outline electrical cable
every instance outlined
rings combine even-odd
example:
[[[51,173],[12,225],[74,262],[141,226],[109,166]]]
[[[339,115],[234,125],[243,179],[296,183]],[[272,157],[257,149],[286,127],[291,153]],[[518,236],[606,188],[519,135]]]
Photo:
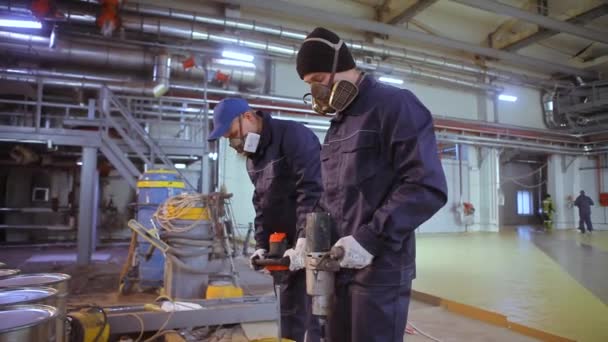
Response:
[[[528,177],[533,175],[539,172],[548,165],[547,164],[547,163],[542,164],[539,168],[534,170],[527,174],[517,176],[513,177],[503,177],[501,184],[507,181],[516,180]]]
[[[408,321],[407,324],[409,324],[415,331],[429,339],[430,339],[436,342],[442,342],[440,339],[436,338],[429,334],[418,328],[410,321]]]
[[[186,225],[174,225],[172,221],[181,219],[191,208],[205,208],[205,196],[198,193],[184,193],[169,198],[157,208],[156,212],[153,215],[153,217],[163,230],[172,233],[185,233],[189,231],[199,224],[199,220],[193,220],[192,224]]]
[[[540,183],[532,185],[528,185],[518,182],[514,180],[512,180],[510,181],[524,188],[531,189],[537,188],[547,183],[545,182],[547,181],[543,181]]]
[[[145,325],[143,319],[136,314],[134,313],[126,313],[125,315],[134,317],[138,320],[140,327],[140,332],[138,336],[135,341],[136,342],[142,341],[141,340],[145,332]]]

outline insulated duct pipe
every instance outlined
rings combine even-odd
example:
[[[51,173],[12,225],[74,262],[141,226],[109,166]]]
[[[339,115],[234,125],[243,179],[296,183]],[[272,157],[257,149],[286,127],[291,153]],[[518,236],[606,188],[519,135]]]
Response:
[[[0,43],[0,47],[6,51],[20,55],[38,59],[84,64],[102,67],[135,70],[153,66],[155,56],[143,49],[135,49],[64,41],[66,40],[57,40],[55,48],[49,48],[50,38],[24,34],[15,34],[11,32],[0,31],[0,38],[12,43]],[[247,86],[257,86],[263,79],[263,69],[259,67],[254,68],[234,66],[223,64],[221,59],[212,59],[208,67],[210,71],[222,73],[229,76],[230,82]],[[180,61],[175,58],[169,58],[170,73],[175,77],[202,82],[204,75],[203,68],[195,68],[185,69]]]
[[[538,85],[549,86],[559,85],[568,86],[565,84],[557,83],[549,79],[537,78],[522,74],[481,67],[475,64],[425,53],[379,44],[371,44],[367,42],[358,40],[347,40],[346,43],[353,51],[381,57],[401,59],[409,62],[425,64],[455,72],[494,77],[506,82],[513,81]],[[268,24],[252,20],[229,18],[220,18],[207,14],[180,10],[136,3],[125,3],[121,9],[144,16],[148,15],[185,21],[189,23],[196,22],[201,24],[221,27],[225,29],[235,29],[268,35],[283,39],[292,39],[299,43],[304,40],[308,33],[305,31],[293,29],[282,26]],[[190,26],[194,32],[195,26]],[[95,1],[84,0],[89,3]]]
[[[136,3],[125,3],[122,9],[139,15],[122,15],[122,26],[130,30],[195,40],[208,40],[225,44],[233,44],[284,56],[293,57],[297,52],[298,46],[272,43],[264,40],[238,39],[232,35],[209,32],[204,26],[193,24],[195,22],[207,25],[219,26],[225,29],[235,29],[268,35],[276,37],[302,41],[306,36],[308,32],[274,25],[266,24],[251,20],[228,18],[218,18],[209,14],[191,12]],[[386,58],[392,58],[401,59],[408,62],[423,64],[454,72],[493,77],[505,82],[530,84],[539,87],[570,87],[572,84],[536,77],[530,77],[529,75],[483,67],[474,64],[425,53],[379,44],[371,44],[365,41],[347,40],[346,43],[352,50]],[[93,14],[71,8],[61,8],[69,21],[95,25],[96,19]],[[0,5],[0,9],[11,10],[22,8],[27,9],[27,4],[22,1],[11,1],[12,5],[4,6]],[[145,18],[146,14],[166,19],[152,18]],[[97,4],[99,1],[85,0],[80,1]]]
[[[170,82],[170,72],[171,58],[165,54],[161,54],[155,58],[155,62],[153,72],[153,82],[135,82],[115,81],[107,82],[108,76],[105,81],[98,76],[90,76],[86,74],[68,73],[64,73],[57,71],[45,71],[29,69],[0,68],[0,79],[20,82],[35,83],[40,81],[45,85],[80,88],[94,89],[98,89],[106,85],[112,90],[121,93],[134,94],[138,95],[159,97],[165,94],[169,90]]]
[[[173,16],[174,11],[170,10],[162,18],[143,16],[147,15],[158,15],[162,12],[150,10],[150,13],[143,12],[139,15],[125,14],[121,16],[123,27],[128,30],[189,40],[200,40],[223,44],[234,45],[259,51],[267,54],[291,58],[296,56],[299,46],[294,44],[281,44],[267,40],[243,38],[230,34],[212,31],[201,25],[192,23],[193,16],[178,15]],[[465,64],[461,62],[444,58],[387,46],[370,44],[362,41],[347,41],[347,45],[353,50],[378,56],[395,58],[436,67],[459,73],[466,73],[478,76],[486,76],[495,77],[507,82],[516,79],[521,83],[526,83],[538,85],[556,85],[551,80],[535,79],[526,76],[500,72],[479,67],[473,64]],[[86,12],[70,9],[65,9],[66,21],[92,25],[95,25],[95,17]],[[457,78],[425,72],[425,78],[451,83],[469,88],[472,83],[474,89],[479,89],[480,83],[463,81]],[[200,19],[195,21],[215,24],[225,22],[227,27],[231,27],[232,21],[197,14],[193,17]],[[296,33],[283,28],[276,30],[268,29],[272,26],[266,25],[262,32],[281,36],[281,32],[290,32],[288,36],[295,39],[303,38],[302,33]],[[410,76],[414,71],[384,62],[383,64]],[[235,26],[244,30],[248,29],[256,32],[256,24],[239,24]],[[127,8],[136,8],[139,6],[126,4]],[[362,66],[370,67],[371,63],[366,63]],[[419,74],[423,72],[418,70]]]
[[[395,73],[413,77],[437,81],[447,83],[451,83],[465,87],[483,91],[499,93],[503,91],[503,87],[495,86],[479,82],[474,82],[454,77],[450,77],[430,72],[411,66],[401,66],[374,60],[369,62],[363,60],[357,59],[356,63],[358,67],[364,70],[376,71],[391,74]]]

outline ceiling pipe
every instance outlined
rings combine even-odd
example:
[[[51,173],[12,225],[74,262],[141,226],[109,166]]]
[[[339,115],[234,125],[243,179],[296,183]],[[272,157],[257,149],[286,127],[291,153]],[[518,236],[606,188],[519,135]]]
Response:
[[[15,35],[10,32],[0,31],[0,38],[13,43],[0,43],[0,46],[3,50],[37,59],[76,63],[116,69],[140,70],[144,68],[153,66],[155,57],[144,49],[139,48],[135,49],[67,41],[62,39],[57,39],[54,48],[49,47],[50,42],[49,38],[32,35]],[[211,59],[207,68],[213,72],[220,72],[228,76],[232,83],[248,86],[258,86],[263,80],[264,68],[256,64],[254,68],[227,65],[220,59]],[[204,70],[200,68],[185,69],[182,63],[176,56],[170,59],[170,71],[174,77],[203,82]]]
[[[503,91],[503,87],[493,85],[480,82],[474,82],[454,77],[450,77],[430,72],[411,66],[401,66],[374,60],[368,62],[358,59],[356,61],[358,67],[364,70],[371,71],[376,71],[382,73],[393,74],[393,73],[405,75],[410,77],[419,78],[435,81],[455,84],[460,86],[483,91],[499,93]]]
[[[299,46],[292,44],[281,44],[265,40],[240,38],[230,34],[211,31],[202,25],[193,23],[193,21],[208,24],[272,35],[279,38],[288,38],[298,40],[304,39],[306,35],[305,31],[300,31],[242,20],[222,19],[198,13],[191,13],[136,4],[126,4],[123,9],[137,13],[121,15],[123,27],[128,30],[151,34],[168,36],[191,40],[203,40],[223,44],[234,45],[259,51],[272,55],[293,58],[297,53]],[[506,82],[515,82],[519,84],[530,84],[536,86],[553,86],[557,83],[550,80],[532,78],[527,76],[493,70],[462,62],[432,55],[383,45],[372,44],[362,41],[346,41],[347,45],[354,51],[386,58],[394,58],[455,72],[496,78]],[[63,9],[67,21],[76,23],[94,25],[96,18],[85,11],[70,8]],[[426,78],[460,85],[464,85],[460,80],[451,77],[429,74]],[[401,70],[405,75],[412,75],[412,69]],[[474,88],[478,88],[479,82],[475,82]],[[363,66],[368,66],[374,63],[367,63]],[[161,17],[148,17],[153,15]],[[397,65],[394,69],[400,69]]]
[[[548,133],[536,130],[465,120],[459,120],[435,118],[434,123],[439,141],[470,144],[480,146],[507,147],[556,153],[579,154],[595,154],[608,150],[606,146],[591,146],[596,143],[592,141],[583,141],[577,136],[559,133]],[[263,96],[264,100],[278,103],[282,100],[286,100],[283,106],[268,105],[264,103],[249,102],[252,107],[278,112],[277,116],[297,120],[314,126],[315,129],[328,129],[328,118],[312,115],[312,110],[292,106],[287,104],[297,99],[274,96]],[[43,77],[39,79],[45,84],[69,86],[83,86],[97,89],[106,84],[99,82],[73,82]],[[8,79],[33,83],[38,82],[39,76],[19,76],[15,78],[0,74],[0,79]],[[114,84],[108,86],[115,90],[149,97],[149,94],[129,91]],[[223,93],[222,90],[209,89],[209,93]],[[182,113],[181,118],[196,115],[192,113]],[[190,103],[198,103],[203,100],[187,99]],[[494,134],[496,138],[487,137],[487,134]],[[532,141],[521,141],[522,138],[534,140]],[[169,97],[163,99],[169,101],[175,98]],[[193,87],[190,89],[200,91],[200,88]],[[154,111],[150,114],[158,115],[158,112]],[[150,97],[141,99],[151,101]],[[214,99],[209,102],[216,102]]]
[[[549,61],[517,54],[466,42],[412,30],[402,26],[395,26],[369,19],[340,14],[317,8],[310,7],[300,2],[296,3],[282,0],[224,0],[224,2],[245,7],[268,11],[276,15],[283,15],[308,21],[310,23],[331,23],[335,26],[354,27],[360,30],[412,41],[431,46],[435,46],[458,51],[465,51],[490,58],[494,58],[506,63],[534,70],[542,70],[553,73],[559,72],[570,75],[578,75],[593,78],[599,77],[599,73],[578,69],[569,65]]]
[[[528,83],[542,86],[565,85],[548,79],[534,78],[527,75],[510,72],[506,72],[486,67],[481,67],[475,64],[421,52],[379,44],[372,44],[359,40],[346,40],[346,43],[353,51],[385,58],[403,59],[405,61],[430,65],[455,72],[461,72],[484,76],[494,77],[506,82]],[[272,25],[253,20],[229,18],[219,18],[215,16],[198,12],[191,12],[137,3],[127,3],[123,5],[123,10],[143,15],[150,15],[193,22],[220,27],[227,29],[234,29],[259,33],[276,37],[301,41],[307,36],[308,32],[281,26]]]
[[[41,82],[45,85],[92,89],[99,89],[106,85],[112,90],[118,92],[123,93],[157,97],[164,95],[169,90],[170,82],[170,72],[171,58],[166,54],[161,54],[155,58],[155,62],[153,70],[153,82],[132,82],[116,81],[108,82],[100,79],[96,76],[90,76],[86,74],[66,73],[62,73],[58,71],[45,71],[29,69],[0,68],[0,79],[19,82],[36,83]]]

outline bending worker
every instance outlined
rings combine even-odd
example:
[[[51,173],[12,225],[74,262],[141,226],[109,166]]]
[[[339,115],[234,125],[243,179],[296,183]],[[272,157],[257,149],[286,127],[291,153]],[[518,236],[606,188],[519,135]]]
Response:
[[[582,234],[586,233],[585,224],[587,229],[590,233],[593,231],[593,226],[591,220],[591,208],[594,204],[593,200],[589,197],[585,195],[585,192],[581,190],[579,196],[575,199],[574,205],[578,207],[579,211],[579,229]]]
[[[304,231],[306,214],[313,211],[313,207],[318,203],[322,190],[320,170],[320,142],[312,131],[301,124],[296,122],[273,119],[269,114],[253,111],[245,100],[237,98],[228,98],[221,101],[214,109],[214,128],[208,140],[215,140],[223,136],[229,139],[230,146],[239,153],[247,157],[246,165],[249,176],[254,186],[253,203],[255,210],[255,232],[256,250],[250,259],[263,258],[269,249],[269,236],[275,232],[287,233],[287,238],[292,247],[284,255],[290,257],[290,270],[294,271],[281,286],[281,317],[283,337],[297,341],[304,341],[305,332],[308,337],[307,341],[318,341],[319,333],[317,321],[310,313],[310,298],[306,295],[304,263],[305,257],[305,244]]]
[[[410,91],[383,84],[356,69],[354,60],[348,48],[336,34],[324,28],[317,28],[307,36],[297,55],[297,73],[310,86],[314,111],[326,115],[334,114],[321,151],[321,163],[324,192],[321,203],[334,219],[338,236],[335,246],[343,247],[345,254],[340,261],[341,271],[336,274],[335,296],[328,322],[332,342],[402,342],[406,324],[412,281],[415,276],[415,229],[435,214],[447,202],[447,184],[438,154],[431,113]]]

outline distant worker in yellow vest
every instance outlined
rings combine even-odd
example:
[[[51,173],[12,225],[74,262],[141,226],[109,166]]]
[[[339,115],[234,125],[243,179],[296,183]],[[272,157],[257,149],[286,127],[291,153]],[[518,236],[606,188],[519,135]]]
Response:
[[[544,199],[543,202],[543,222],[545,230],[550,231],[552,230],[553,226],[553,214],[555,211],[552,199],[550,195],[551,194],[546,194]]]

